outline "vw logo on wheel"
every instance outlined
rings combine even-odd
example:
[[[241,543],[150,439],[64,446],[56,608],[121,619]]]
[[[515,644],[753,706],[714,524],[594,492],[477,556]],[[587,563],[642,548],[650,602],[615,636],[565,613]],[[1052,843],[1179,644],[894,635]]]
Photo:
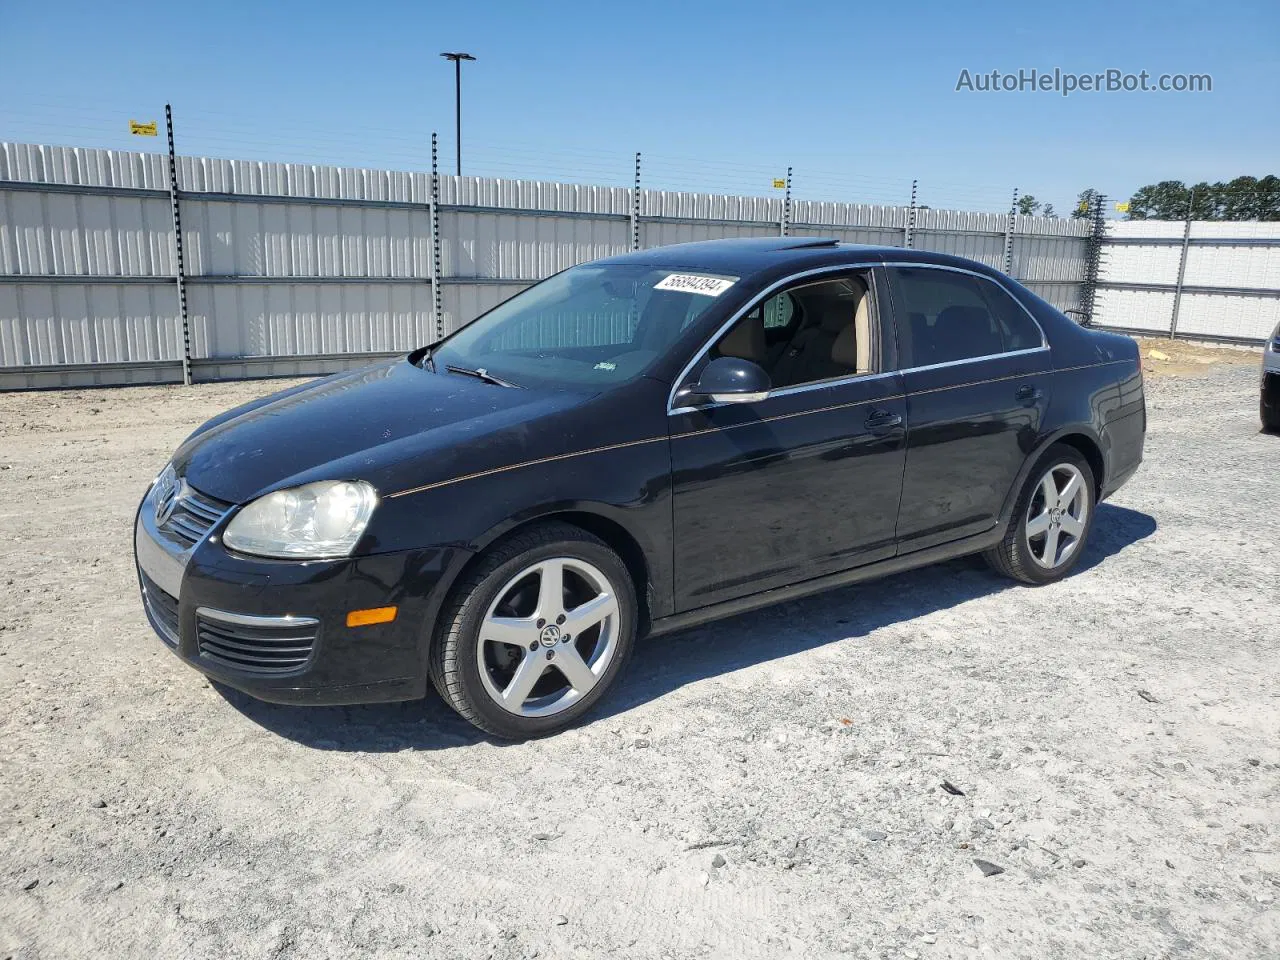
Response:
[[[542,630],[540,636],[540,642],[545,647],[552,647],[559,643],[561,638],[561,632],[559,627],[555,624],[548,624]]]

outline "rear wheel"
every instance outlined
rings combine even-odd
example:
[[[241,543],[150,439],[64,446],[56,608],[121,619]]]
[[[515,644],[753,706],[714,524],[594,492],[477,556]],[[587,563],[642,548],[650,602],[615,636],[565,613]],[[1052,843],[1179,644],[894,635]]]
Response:
[[[603,541],[569,524],[549,523],[516,535],[498,545],[456,589],[432,648],[431,676],[442,697],[464,717],[490,734],[509,739],[524,739],[552,733],[571,725],[598,702],[618,676],[633,647],[636,624],[635,590],[625,564]]]
[[[1084,549],[1093,522],[1095,479],[1088,461],[1073,447],[1060,444],[1049,448],[1032,471],[1019,497],[1002,543],[983,553],[989,564],[1000,573],[1029,584],[1043,584],[1061,579],[1078,563]]]

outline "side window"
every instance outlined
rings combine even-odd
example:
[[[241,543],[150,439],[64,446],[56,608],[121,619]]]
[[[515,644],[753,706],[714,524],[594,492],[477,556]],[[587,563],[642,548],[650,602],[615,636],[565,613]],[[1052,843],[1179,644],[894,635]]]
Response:
[[[1005,351],[1004,337],[979,286],[983,282],[968,274],[929,268],[902,267],[889,269],[896,299],[896,309],[904,366],[915,367],[997,355]]]
[[[1000,330],[1006,352],[1038,348],[1044,344],[1040,329],[1024,309],[1004,290],[990,280],[977,280],[978,286]]]
[[[733,356],[751,360],[765,369],[775,389],[871,372],[872,341],[871,300],[867,276],[859,273],[834,279],[798,285],[775,295],[739,320],[714,346],[709,356]]]

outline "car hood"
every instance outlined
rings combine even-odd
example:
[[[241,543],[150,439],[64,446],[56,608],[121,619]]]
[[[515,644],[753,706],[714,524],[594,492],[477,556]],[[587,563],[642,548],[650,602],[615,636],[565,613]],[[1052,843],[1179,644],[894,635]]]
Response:
[[[534,420],[579,404],[586,398],[574,392],[500,387],[461,375],[432,373],[399,358],[346,374],[337,375],[255,401],[212,420],[183,443],[173,460],[177,469],[195,489],[222,500],[242,504],[273,489],[324,479],[365,479],[383,494],[406,484],[425,482],[449,475],[457,448],[500,432],[508,434]]]

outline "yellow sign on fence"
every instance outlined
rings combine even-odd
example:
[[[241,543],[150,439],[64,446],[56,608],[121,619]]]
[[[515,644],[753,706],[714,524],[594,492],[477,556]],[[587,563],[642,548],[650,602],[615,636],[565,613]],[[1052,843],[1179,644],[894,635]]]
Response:
[[[147,136],[157,136],[157,124],[155,121],[147,122],[141,122],[130,119],[130,132],[132,135]]]
[[[1116,212],[1127,213],[1130,209],[1130,202],[1118,202],[1114,204]]]
[[[785,179],[773,178],[772,184],[774,188],[782,189],[786,187],[786,183]]]

